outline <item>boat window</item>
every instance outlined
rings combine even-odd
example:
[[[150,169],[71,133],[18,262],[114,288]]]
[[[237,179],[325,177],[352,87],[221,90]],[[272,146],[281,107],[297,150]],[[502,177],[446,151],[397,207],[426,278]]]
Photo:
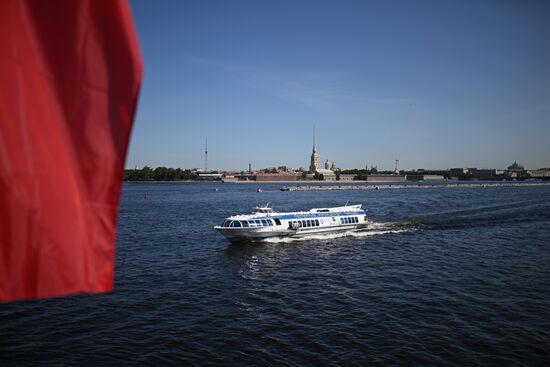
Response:
[[[346,217],[344,219],[344,224],[348,224],[349,223],[349,219],[350,218]]]
[[[229,222],[226,220],[222,223],[222,227],[228,227],[229,226]]]
[[[255,227],[255,222],[253,220],[249,220],[251,221],[248,221],[249,227]]]
[[[239,221],[235,221],[233,222],[234,226],[235,227],[241,227],[241,223]]]
[[[261,226],[262,225],[260,220],[255,220],[256,226]]]
[[[249,226],[247,221],[242,221],[240,222],[242,226],[243,227],[248,227]]]
[[[315,225],[318,226],[320,225],[319,220],[316,219],[315,221]]]
[[[354,217],[354,222],[357,223],[358,223],[358,217]]]
[[[278,218],[274,218],[274,220],[276,224],[277,225],[281,225],[281,223],[279,219]]]
[[[307,220],[307,226],[310,227],[312,226],[312,221],[311,220]]]

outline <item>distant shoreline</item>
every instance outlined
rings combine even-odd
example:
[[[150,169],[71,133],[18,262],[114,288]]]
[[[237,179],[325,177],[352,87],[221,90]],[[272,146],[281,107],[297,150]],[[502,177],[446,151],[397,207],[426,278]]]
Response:
[[[364,180],[344,181],[291,181],[293,180],[285,181],[252,181],[254,180],[244,181],[227,182],[217,181],[193,180],[175,180],[171,181],[123,181],[124,183],[133,184],[183,184],[199,183],[204,184],[223,184],[227,185],[236,184],[272,184],[276,183],[289,184],[304,184],[313,185],[336,184],[343,184],[366,183],[403,183],[403,181],[368,181]],[[433,181],[436,182],[441,182],[439,181]]]
[[[516,181],[512,180],[508,180],[504,181],[500,180],[445,180],[423,181],[369,181],[365,180],[343,181],[252,181],[254,180],[246,181],[225,182],[217,181],[191,180],[157,181],[122,181],[126,184],[197,184],[195,183],[204,184],[230,185],[235,184],[254,184],[258,185],[265,184],[285,184],[308,185],[316,186],[323,185],[354,185],[359,183],[364,184],[403,184],[407,184],[411,185],[418,184],[425,185],[453,183],[464,184],[495,182],[504,182],[521,184],[526,183],[547,182],[547,180],[533,179],[521,180]]]

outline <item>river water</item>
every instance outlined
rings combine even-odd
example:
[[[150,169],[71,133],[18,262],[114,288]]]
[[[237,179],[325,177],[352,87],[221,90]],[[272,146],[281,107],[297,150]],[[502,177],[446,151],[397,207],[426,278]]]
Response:
[[[399,190],[280,192],[278,184],[263,184],[264,193],[258,193],[254,184],[129,184],[124,187],[118,226],[115,291],[105,295],[81,295],[56,299],[0,304],[0,366],[55,365],[274,365],[449,365],[550,366],[550,186],[498,188],[438,188]],[[366,230],[357,233],[317,236],[298,240],[282,239],[261,243],[231,245],[212,229],[228,215],[247,212],[254,206],[269,202],[278,210],[295,210],[342,205],[349,201],[367,206],[372,223]]]

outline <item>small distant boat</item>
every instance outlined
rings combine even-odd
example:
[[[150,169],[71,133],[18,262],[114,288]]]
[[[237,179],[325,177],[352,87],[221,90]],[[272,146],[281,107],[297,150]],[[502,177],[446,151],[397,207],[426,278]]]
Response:
[[[221,190],[218,188],[214,188],[213,192],[214,191],[217,192]]]
[[[366,226],[369,220],[366,209],[362,209],[362,205],[348,205],[340,207],[324,208],[313,208],[308,211],[290,212],[275,212],[268,205],[261,207],[255,207],[251,214],[234,215],[226,218],[222,224],[213,228],[231,241],[252,241],[272,237],[298,237],[308,235],[344,231],[356,230]]]
[[[258,188],[257,191],[258,192],[260,193],[264,191],[262,188]]]

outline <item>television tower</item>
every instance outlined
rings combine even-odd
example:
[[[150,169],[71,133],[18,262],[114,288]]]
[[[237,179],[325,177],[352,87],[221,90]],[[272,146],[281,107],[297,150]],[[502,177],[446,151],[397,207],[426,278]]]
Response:
[[[397,174],[399,173],[398,168],[398,164],[399,160],[397,159],[395,159],[395,173]]]
[[[207,139],[206,137],[205,146],[205,157],[204,166],[205,168],[204,167],[205,174],[208,170],[208,157],[207,159],[208,152],[207,143]]]

